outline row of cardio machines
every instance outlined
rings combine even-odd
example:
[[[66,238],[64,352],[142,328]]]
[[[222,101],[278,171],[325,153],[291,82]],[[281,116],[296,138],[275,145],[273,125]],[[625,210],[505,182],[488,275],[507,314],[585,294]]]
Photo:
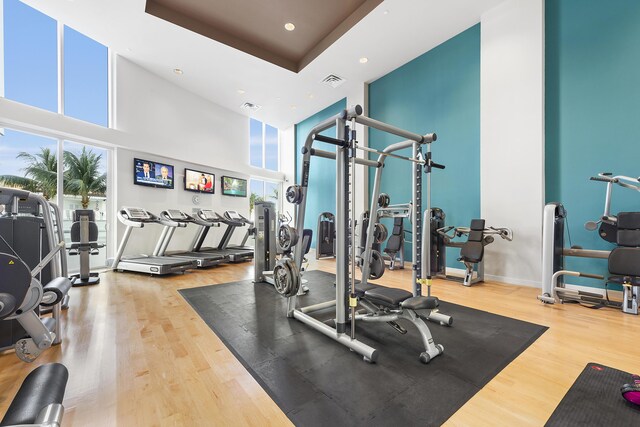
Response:
[[[153,275],[164,275],[183,272],[190,269],[211,267],[223,263],[238,263],[252,260],[254,255],[253,247],[246,246],[247,239],[254,233],[253,222],[241,215],[235,211],[226,211],[221,215],[209,209],[201,209],[192,216],[180,210],[164,210],[157,216],[143,208],[129,207],[123,207],[118,213],[118,218],[126,227],[125,232],[122,238],[115,256],[111,262],[112,270],[145,273]],[[134,229],[143,227],[149,224],[160,224],[164,227],[153,251],[150,255],[144,255],[129,257],[122,256]],[[194,224],[200,227],[188,250],[178,251],[167,251],[168,247],[175,233],[178,228],[185,228],[190,224]],[[207,247],[203,246],[211,227],[220,227],[222,223],[227,227],[217,247]],[[236,246],[230,244],[231,239],[237,227],[248,227],[241,244]]]

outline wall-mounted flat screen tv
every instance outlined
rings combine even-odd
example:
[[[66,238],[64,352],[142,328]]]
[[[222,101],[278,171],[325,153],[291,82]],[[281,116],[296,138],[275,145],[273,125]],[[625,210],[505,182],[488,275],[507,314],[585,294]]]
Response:
[[[134,158],[134,184],[159,188],[174,189],[174,166],[154,161],[150,161],[142,159]]]
[[[222,194],[224,195],[240,197],[247,197],[247,180],[233,177],[224,176],[221,178],[222,186]]]
[[[200,192],[205,193],[213,194],[214,192],[215,175],[210,173],[185,168],[185,172],[184,189],[188,191]]]

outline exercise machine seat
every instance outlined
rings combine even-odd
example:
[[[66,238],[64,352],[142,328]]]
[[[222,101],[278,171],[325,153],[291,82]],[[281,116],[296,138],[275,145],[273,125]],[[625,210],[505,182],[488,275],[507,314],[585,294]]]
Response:
[[[68,278],[64,277],[58,277],[46,284],[43,288],[44,294],[53,293],[56,297],[51,301],[46,302],[42,301],[41,305],[46,306],[53,306],[62,301],[68,293],[72,286],[72,282]]]
[[[384,252],[388,254],[394,254],[398,252],[402,249],[403,237],[403,218],[394,218],[394,224],[393,228],[392,233],[387,242]]]
[[[8,409],[4,417],[0,423],[0,426],[23,425],[34,424],[41,410],[51,404],[62,404],[63,399],[68,378],[68,370],[64,365],[57,363],[50,363],[39,367],[34,370],[26,377]]]
[[[364,293],[366,299],[375,304],[377,304],[391,308],[396,308],[400,306],[400,303],[414,296],[409,292],[405,290],[396,288],[390,288],[382,286],[376,288],[368,290]]]
[[[477,263],[482,261],[484,253],[484,249],[483,238],[484,238],[483,231],[485,227],[485,219],[472,219],[470,227],[470,232],[467,240],[463,245],[460,252],[460,261],[472,263]]]
[[[313,234],[313,230],[309,229],[303,229],[302,241],[304,245],[303,250],[304,248],[304,250],[303,254],[306,255],[310,251]]]
[[[356,291],[355,293],[358,298],[360,298],[364,297],[366,292],[370,290],[376,289],[382,287],[379,285],[369,283],[365,284],[358,282],[355,286]]]
[[[415,296],[404,300],[401,304],[402,308],[414,310],[429,309],[434,309],[439,306],[439,302],[438,298],[434,297],[420,296]]]
[[[640,212],[620,212],[618,215],[617,247],[612,250],[608,259],[608,268],[611,275],[608,281],[616,283],[632,282],[635,287],[640,281]]]

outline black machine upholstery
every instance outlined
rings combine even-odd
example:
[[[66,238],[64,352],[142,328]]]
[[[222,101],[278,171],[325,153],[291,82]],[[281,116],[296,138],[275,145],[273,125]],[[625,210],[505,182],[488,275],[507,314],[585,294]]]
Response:
[[[640,282],[640,212],[622,212],[618,214],[617,247],[611,251],[608,260],[608,268],[611,275],[609,281],[615,283],[623,283],[627,282],[637,286]]]
[[[387,242],[384,252],[388,254],[393,255],[400,251],[403,247],[404,237],[403,218],[397,216],[394,220],[394,224],[393,228],[392,233]]]
[[[405,300],[412,297],[411,293],[405,290],[396,288],[390,288],[379,286],[379,287],[365,291],[365,298],[374,303],[389,307],[397,307]]]
[[[306,255],[309,251],[311,247],[311,245],[313,234],[313,230],[309,229],[303,229],[302,241],[304,252],[302,252]]]
[[[50,282],[43,286],[44,293],[52,293],[56,295],[56,299],[46,303],[44,302],[40,305],[47,306],[53,306],[62,301],[67,295],[69,291],[72,286],[72,281],[65,277],[59,277],[54,279]]]
[[[483,242],[484,236],[483,231],[485,227],[485,219],[472,219],[470,227],[470,232],[467,240],[463,245],[460,252],[460,261],[472,263],[477,263],[482,261],[484,253],[484,246]]]
[[[50,363],[39,367],[34,370],[26,377],[8,409],[0,424],[2,426],[33,424],[41,410],[51,404],[61,404],[63,400],[68,377],[68,373],[67,369],[64,365],[57,363]]]

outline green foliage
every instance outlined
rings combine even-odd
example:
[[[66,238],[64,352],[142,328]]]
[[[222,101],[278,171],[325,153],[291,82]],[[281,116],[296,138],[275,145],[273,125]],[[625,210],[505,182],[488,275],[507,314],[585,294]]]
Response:
[[[81,196],[81,202],[84,209],[88,207],[91,196],[106,196],[106,175],[99,172],[102,156],[83,146],[80,156],[68,151],[64,151],[64,190],[65,194]],[[16,158],[24,161],[27,165],[23,170],[26,175],[22,177],[11,175],[0,175],[0,185],[24,189],[28,191],[42,193],[47,200],[54,198],[57,192],[57,182],[58,176],[57,171],[58,165],[56,155],[48,148],[41,148],[39,153],[34,154],[20,152]]]
[[[89,150],[83,147],[79,156],[69,151],[64,151],[65,175],[65,191],[69,194],[77,195],[81,196],[81,201],[83,209],[87,209],[91,196],[104,196],[106,193],[106,174],[100,174],[99,168],[102,156],[101,154],[96,154]]]
[[[0,184],[12,187],[21,188],[29,191],[41,193],[48,200],[56,196],[57,190],[57,159],[54,153],[48,148],[41,147],[39,153],[33,154],[21,152],[15,157],[24,161],[28,164],[23,170],[25,174],[24,178],[12,175],[4,175],[0,176]]]

